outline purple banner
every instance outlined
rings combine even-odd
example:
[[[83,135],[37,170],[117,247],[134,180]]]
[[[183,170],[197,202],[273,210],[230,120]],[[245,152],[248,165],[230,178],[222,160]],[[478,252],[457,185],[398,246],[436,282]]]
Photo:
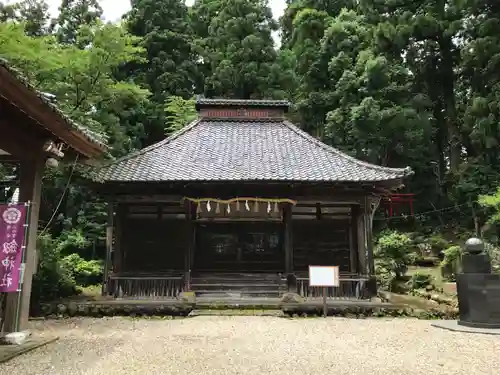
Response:
[[[0,205],[0,292],[14,292],[19,291],[20,287],[19,283],[20,279],[25,239],[25,229],[27,210],[26,204],[15,204],[13,205]]]

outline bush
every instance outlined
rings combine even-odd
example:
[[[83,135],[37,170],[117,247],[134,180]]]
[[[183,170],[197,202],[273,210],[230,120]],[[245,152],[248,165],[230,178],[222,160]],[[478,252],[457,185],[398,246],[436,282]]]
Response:
[[[60,260],[60,252],[55,240],[49,234],[45,234],[38,237],[37,246],[39,258],[37,273],[33,276],[32,295],[31,301],[32,308],[36,311],[40,303],[46,301],[50,301],[59,298],[67,297],[76,294],[76,283],[71,273]]]
[[[431,251],[434,256],[439,257],[442,259],[443,253],[444,250],[448,248],[450,244],[447,240],[440,236],[436,235],[435,235],[431,237],[430,237],[428,241],[431,247]]]
[[[89,242],[80,229],[74,229],[64,230],[57,238],[54,242],[55,242],[60,255],[64,256],[65,255],[72,254],[88,247],[90,244]]]
[[[375,249],[375,256],[380,260],[380,264],[395,274],[396,279],[401,279],[406,272],[409,265],[415,261],[416,257],[411,239],[405,234],[394,231],[383,234],[379,239]]]
[[[444,257],[441,263],[441,270],[443,277],[451,281],[456,281],[456,274],[460,271],[461,259],[462,250],[460,246],[451,246],[446,249],[443,253]]]
[[[425,288],[433,284],[434,280],[434,278],[430,274],[423,272],[416,272],[414,273],[413,273],[409,282],[409,286],[412,290]]]
[[[75,281],[77,285],[82,286],[86,286],[95,285],[99,284],[102,280],[103,274],[103,266],[102,261],[94,260],[88,261],[82,258],[77,254],[72,254],[63,258],[61,262],[66,270],[67,269],[71,276]]]
[[[493,274],[494,273],[500,273],[500,248],[490,243],[486,242],[485,243],[485,250],[486,252],[489,256],[491,261]]]
[[[395,273],[383,265],[377,264],[376,267],[376,272],[377,284],[380,289],[389,291],[393,291],[393,287],[394,281],[396,277]]]
[[[33,279],[32,294],[31,302],[33,311],[36,312],[40,303],[67,297],[78,294],[77,285],[86,286],[100,283],[102,280],[102,265],[100,261],[86,261],[77,254],[64,255],[71,251],[77,250],[89,244],[79,230],[74,230],[63,231],[59,237],[54,238],[48,233],[40,235],[37,242],[37,246],[39,257],[38,270]]]

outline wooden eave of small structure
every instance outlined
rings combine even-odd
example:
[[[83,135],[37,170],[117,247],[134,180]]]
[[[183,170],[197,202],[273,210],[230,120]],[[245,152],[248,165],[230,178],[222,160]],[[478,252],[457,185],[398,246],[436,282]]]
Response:
[[[37,124],[39,128],[43,129],[49,134],[49,140],[52,133],[54,142],[62,142],[69,147],[72,152],[80,155],[82,160],[91,160],[99,157],[104,153],[107,148],[104,140],[87,129],[77,124],[62,112],[46,95],[36,90],[22,75],[19,71],[9,65],[6,60],[0,58],[0,98],[30,119]]]

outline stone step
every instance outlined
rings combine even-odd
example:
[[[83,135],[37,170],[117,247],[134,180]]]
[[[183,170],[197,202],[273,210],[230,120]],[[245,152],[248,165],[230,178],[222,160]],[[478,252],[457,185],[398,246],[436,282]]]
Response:
[[[242,272],[240,273],[193,273],[191,277],[198,278],[224,279],[243,279],[247,280],[254,279],[280,279],[284,277],[277,273],[246,273]]]
[[[191,284],[207,285],[208,284],[231,285],[235,284],[240,285],[282,285],[286,285],[286,282],[281,280],[256,280],[234,279],[209,279],[191,278]]]
[[[266,284],[244,283],[196,283],[192,282],[190,285],[192,290],[196,290],[200,289],[205,290],[253,290],[257,289],[264,290],[272,290],[285,289],[287,284]]]
[[[236,290],[228,291],[204,290],[193,290],[198,298],[209,297],[214,300],[221,299],[240,299],[260,297],[271,298],[279,298],[283,293],[283,291],[275,290],[263,290],[241,291],[234,291]]]

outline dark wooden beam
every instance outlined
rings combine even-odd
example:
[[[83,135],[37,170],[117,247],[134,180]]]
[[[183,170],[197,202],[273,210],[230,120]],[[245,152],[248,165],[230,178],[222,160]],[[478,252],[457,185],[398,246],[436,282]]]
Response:
[[[350,239],[349,243],[350,245],[351,269],[351,272],[356,273],[360,272],[359,256],[358,247],[359,249],[358,236],[358,231],[359,227],[358,224],[360,213],[360,207],[353,207],[352,212],[352,219],[350,223],[350,231],[349,235]]]
[[[293,244],[292,239],[293,241],[292,224],[292,206],[289,204],[285,204],[283,210],[284,238],[285,262],[285,271],[287,275],[293,274]]]
[[[113,273],[119,273],[125,271],[124,267],[125,263],[126,253],[127,246],[123,246],[124,226],[128,213],[128,208],[126,205],[114,204],[115,208],[114,223],[114,236],[113,259]]]
[[[186,234],[187,240],[186,239],[185,258],[185,265],[184,269],[185,279],[185,291],[190,291],[191,287],[191,272],[193,264],[193,260],[195,240],[195,231],[194,218],[192,212],[192,202],[185,199],[184,204],[184,210],[187,222],[186,230]]]
[[[24,114],[26,118],[34,120],[40,127],[44,128],[84,156],[92,158],[100,156],[104,151],[102,146],[95,143],[71,124],[59,113],[40,98],[40,94],[33,89],[28,87],[20,81],[10,72],[4,67],[0,67],[0,96],[12,105],[16,107],[18,111]]]
[[[39,137],[34,134],[27,131],[23,132],[22,130],[22,126],[12,125],[16,123],[6,122],[10,119],[2,118],[0,116],[0,134],[3,134],[0,138],[0,148],[8,152],[13,157],[18,159],[37,159],[44,152],[42,150],[45,139]]]
[[[108,203],[108,207],[107,211],[108,215],[107,219],[106,236],[106,254],[105,259],[103,280],[102,289],[102,295],[105,296],[109,293],[108,285],[109,275],[112,270],[112,265],[113,249],[113,242],[114,232],[113,234],[114,226],[114,220],[115,212],[113,203]]]
[[[197,187],[193,184],[187,185],[183,183],[131,183],[117,183],[95,184],[93,187],[99,194],[115,201],[165,201],[182,199],[182,197],[227,199],[237,197],[287,198],[296,200],[300,205],[301,201],[336,205],[346,205],[361,204],[363,197],[371,193],[361,189],[355,191],[343,191],[330,187],[320,187],[312,185],[308,187],[291,187],[286,184],[281,185],[264,182],[257,184],[245,182],[236,183],[230,182],[223,184],[218,183],[208,184],[200,183]],[[157,195],[159,189],[166,191],[165,195]]]
[[[9,164],[17,164],[19,163],[21,158],[19,156],[15,156],[10,154],[0,154],[0,163]]]
[[[318,204],[321,208],[343,208],[347,207],[350,208],[354,206],[359,206],[360,202],[330,202],[326,203],[322,202],[317,202],[303,203],[299,200],[297,204],[296,203],[296,207],[317,207]]]

